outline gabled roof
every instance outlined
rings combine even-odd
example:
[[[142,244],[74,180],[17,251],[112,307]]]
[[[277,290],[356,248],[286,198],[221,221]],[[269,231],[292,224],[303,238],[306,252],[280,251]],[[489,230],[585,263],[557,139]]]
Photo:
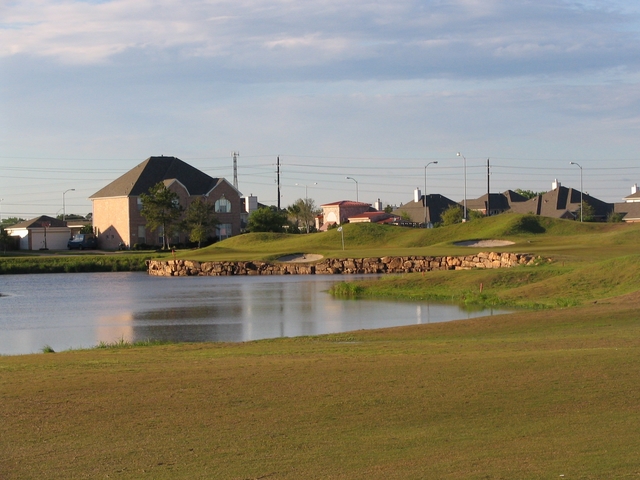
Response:
[[[624,215],[623,220],[628,222],[633,221],[640,221],[640,202],[626,202],[624,203],[614,203],[614,209],[615,213],[619,213]]]
[[[557,218],[570,218],[574,219],[579,217],[579,212],[581,200],[581,192],[576,189],[560,186],[560,187],[533,198],[524,202],[517,202],[511,205],[511,210],[516,213],[520,213],[524,214],[531,213],[543,216]],[[594,216],[600,218],[605,218],[613,209],[613,205],[602,201],[587,194],[582,194],[582,200],[593,208]]]
[[[11,226],[12,227],[8,227],[13,230],[18,229],[23,229],[44,228],[43,224],[47,223],[47,228],[67,227],[67,222],[50,216],[43,215],[29,220],[27,220]]]
[[[492,210],[500,210],[504,211],[510,209],[513,203],[527,201],[527,198],[511,190],[508,190],[502,193],[490,193],[490,206]],[[475,210],[486,210],[487,194],[484,195],[476,199],[467,199],[467,208]]]
[[[440,222],[442,212],[452,205],[458,205],[458,203],[440,194],[430,194],[426,196],[428,212],[428,220],[434,223]],[[417,223],[424,223],[425,207],[424,203],[425,199],[425,195],[422,195],[419,201],[411,201],[393,210],[393,214],[401,216],[406,212],[410,217],[412,222]]]
[[[324,204],[320,207],[331,206],[349,207],[352,206],[371,206],[371,204],[367,203],[353,201],[347,200],[344,200],[340,201]]]
[[[350,221],[353,219],[370,219],[368,220],[374,223],[392,218],[397,216],[389,214],[383,211],[371,211],[347,217]]]
[[[91,196],[91,199],[99,198],[136,196],[148,192],[150,188],[160,182],[165,182],[169,180],[176,180],[184,186],[190,195],[206,195],[221,182],[226,181],[221,178],[214,178],[195,168],[175,157],[154,156],[147,159]]]

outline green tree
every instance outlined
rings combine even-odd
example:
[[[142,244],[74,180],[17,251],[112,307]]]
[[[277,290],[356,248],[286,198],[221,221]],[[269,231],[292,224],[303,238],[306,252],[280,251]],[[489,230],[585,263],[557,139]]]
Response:
[[[82,234],[92,234],[94,233],[92,225],[85,225],[81,227],[80,232]]]
[[[516,189],[515,192],[519,194],[528,199],[534,198],[535,197],[544,193],[545,192],[535,192],[531,190]]]
[[[412,220],[411,215],[406,211],[401,211],[400,214],[401,221],[406,222],[411,222]]]
[[[219,223],[214,213],[214,205],[206,202],[204,198],[200,197],[191,202],[185,211],[184,228],[189,236],[190,241],[197,243],[200,249],[202,242],[207,240],[213,228]]]
[[[388,214],[391,214],[393,210],[394,209],[390,206],[392,205],[386,205],[388,206],[384,207],[384,212]]]
[[[301,208],[299,203],[302,200],[297,200],[294,204],[287,206],[287,217],[292,226],[291,233],[299,233],[300,220],[301,216]]]
[[[441,214],[441,219],[443,226],[454,225],[452,224],[461,223],[463,218],[463,208],[459,205],[451,205]]]
[[[607,216],[607,222],[612,223],[619,223],[623,221],[624,215],[623,213],[611,211]]]
[[[25,219],[24,218],[14,217],[8,217],[3,219],[2,220],[1,225],[5,227],[7,226],[11,226],[19,223],[25,221]]]
[[[304,199],[300,198],[293,204],[287,208],[291,220],[299,229],[301,225],[308,234],[314,225],[314,219],[318,209],[316,208],[314,200],[309,198]]]
[[[287,214],[270,207],[262,207],[252,212],[248,219],[247,230],[251,232],[275,232],[280,233],[284,231],[284,227],[287,222]]]
[[[11,238],[9,234],[4,228],[0,228],[0,248],[6,253],[7,249],[11,243]]]
[[[169,244],[168,238],[174,231],[183,210],[180,204],[178,195],[167,188],[162,181],[148,189],[149,193],[140,195],[142,206],[140,213],[147,220],[147,227],[151,230],[161,229],[163,242],[162,249],[168,248]]]
[[[485,215],[481,212],[477,210],[468,210],[468,219],[471,220],[469,221],[483,218]]]
[[[582,214],[582,220],[585,222],[591,222],[595,221],[595,211],[594,207],[585,201],[584,200],[581,204]]]

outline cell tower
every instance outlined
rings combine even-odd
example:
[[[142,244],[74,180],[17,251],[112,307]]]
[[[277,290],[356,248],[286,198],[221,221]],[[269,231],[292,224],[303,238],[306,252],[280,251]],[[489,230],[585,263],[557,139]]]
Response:
[[[233,184],[236,189],[238,189],[237,165],[237,157],[239,156],[239,152],[232,152],[233,162]]]

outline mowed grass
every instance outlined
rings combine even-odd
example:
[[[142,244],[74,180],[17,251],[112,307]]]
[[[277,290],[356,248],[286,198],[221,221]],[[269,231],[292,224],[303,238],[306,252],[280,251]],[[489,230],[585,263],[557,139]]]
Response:
[[[479,250],[452,246],[453,242],[472,239],[509,239],[517,243],[509,251],[528,251],[552,260],[541,265],[503,270],[454,271],[389,276],[375,282],[347,284],[353,293],[372,296],[535,307],[505,315],[447,323],[235,344],[103,345],[98,349],[0,358],[0,478],[74,478],[369,479],[634,478],[640,476],[640,312],[638,227],[633,225],[593,225],[506,215],[445,229],[415,230],[346,225],[344,238],[362,242],[342,256],[370,256],[373,251],[385,254],[460,254]],[[331,242],[340,241],[339,231],[297,236],[244,235],[189,254],[204,259],[263,259],[298,252],[341,256]]]
[[[326,232],[304,235],[265,233],[252,233],[236,236],[202,249],[178,252],[178,258],[205,261],[241,261],[250,260],[273,261],[284,255],[299,253],[319,254],[329,258],[363,258],[367,257],[425,255],[464,255],[488,249],[457,246],[454,243],[471,240],[489,240],[496,239],[512,241],[513,245],[491,248],[495,250],[510,252],[525,252],[554,257],[559,261],[589,261],[611,258],[627,254],[639,253],[640,224],[606,224],[584,223],[525,215],[504,214],[460,224],[434,229],[419,229],[371,224],[345,224],[342,233],[334,229]],[[343,234],[346,248],[342,250],[342,238]]]
[[[0,358],[0,400],[2,404],[0,478],[276,478],[396,479],[541,478],[625,478],[640,475],[640,395],[637,388],[640,371],[640,326],[637,296],[587,307],[520,313],[467,321],[333,335],[232,344],[188,344],[122,349],[82,351]]]

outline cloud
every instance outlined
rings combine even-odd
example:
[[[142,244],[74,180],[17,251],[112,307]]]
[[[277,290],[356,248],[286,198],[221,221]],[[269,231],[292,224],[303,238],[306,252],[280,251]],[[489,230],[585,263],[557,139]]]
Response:
[[[636,70],[640,61],[640,44],[637,37],[637,14],[557,0],[538,2],[517,2],[462,0],[455,2],[405,0],[383,3],[366,0],[348,2],[325,0],[298,2],[283,0],[208,1],[151,0],[90,2],[41,0],[24,0],[2,6],[4,22],[0,28],[0,56],[24,55],[53,58],[64,64],[118,63],[132,57],[158,62],[180,62],[198,59],[202,65],[230,78],[239,75],[269,81],[291,77],[302,80],[364,78],[436,78],[481,76],[489,78],[586,72],[622,66]]]

